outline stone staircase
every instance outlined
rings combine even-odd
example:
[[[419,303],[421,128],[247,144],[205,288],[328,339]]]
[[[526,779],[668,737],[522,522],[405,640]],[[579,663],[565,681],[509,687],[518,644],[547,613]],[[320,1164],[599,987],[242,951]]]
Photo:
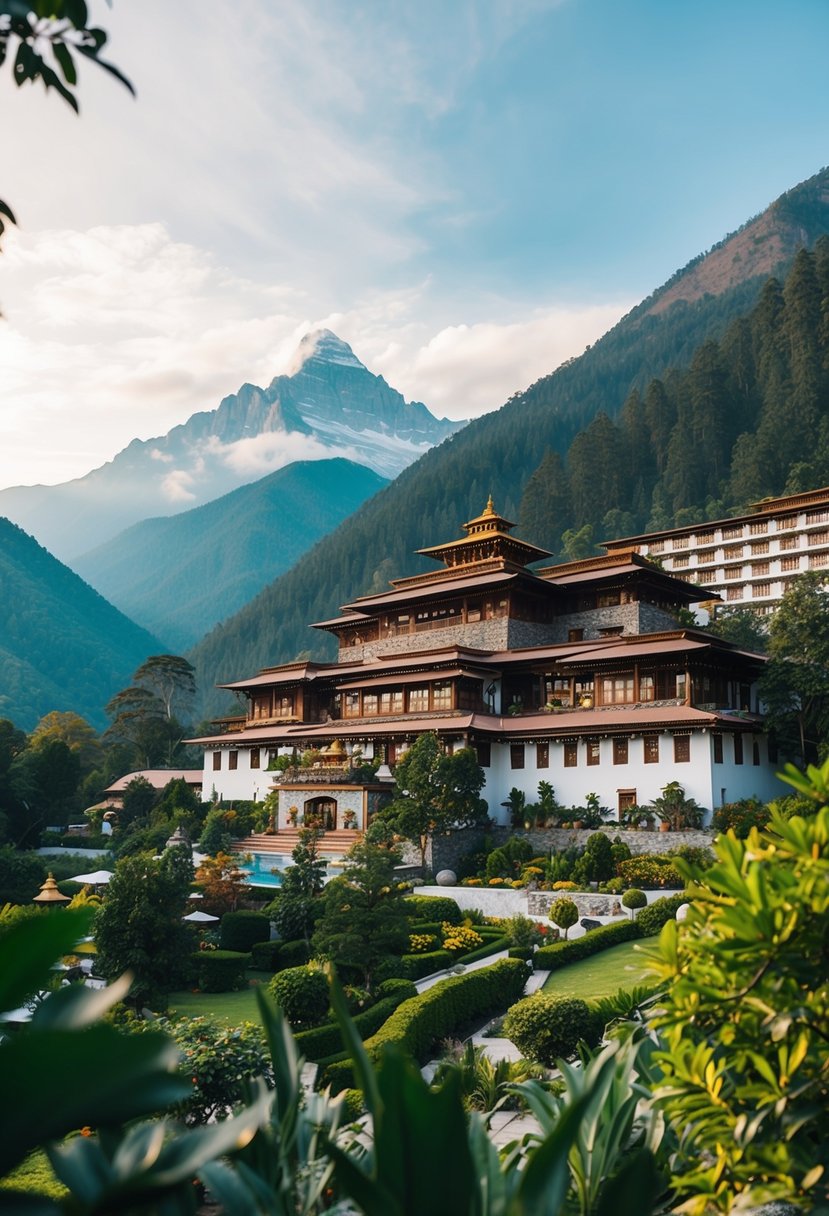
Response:
[[[233,851],[244,853],[271,854],[289,856],[298,843],[300,828],[282,828],[275,834],[256,833],[233,843]],[[356,830],[339,829],[326,832],[317,839],[317,850],[319,855],[343,856],[361,837],[362,833]]]

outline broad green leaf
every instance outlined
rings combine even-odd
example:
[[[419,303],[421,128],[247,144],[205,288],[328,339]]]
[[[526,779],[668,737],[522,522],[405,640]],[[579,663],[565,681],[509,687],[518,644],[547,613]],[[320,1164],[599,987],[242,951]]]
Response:
[[[80,939],[88,934],[93,914],[91,909],[61,910],[21,922],[9,930],[0,941],[0,1011],[10,1011],[16,1009],[29,997],[46,986],[51,976],[50,967],[60,958],[71,951]]]

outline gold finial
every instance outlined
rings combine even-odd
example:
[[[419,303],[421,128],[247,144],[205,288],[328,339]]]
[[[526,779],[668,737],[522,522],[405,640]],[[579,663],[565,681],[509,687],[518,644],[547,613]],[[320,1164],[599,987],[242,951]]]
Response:
[[[488,497],[487,503],[485,509],[483,513],[485,515],[495,515],[494,505],[491,493]]]
[[[63,895],[59,890],[55,879],[51,871],[42,885],[38,894],[34,897],[33,902],[48,904],[62,904],[71,902],[71,897]]]

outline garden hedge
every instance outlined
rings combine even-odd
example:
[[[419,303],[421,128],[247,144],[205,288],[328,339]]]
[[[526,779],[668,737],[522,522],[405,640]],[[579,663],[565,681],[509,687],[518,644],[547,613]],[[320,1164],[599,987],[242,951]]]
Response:
[[[642,936],[651,936],[659,934],[664,924],[675,917],[677,909],[684,903],[689,901],[684,893],[671,896],[661,897],[639,911],[635,922]]]
[[[342,1055],[344,1048],[341,1029],[337,1022],[329,1022],[315,1028],[295,1033],[295,1039],[299,1050],[306,1059],[315,1062],[328,1058]],[[352,1022],[363,1040],[367,1039],[374,1035],[403,1001],[409,999],[417,993],[410,981],[386,981],[390,983],[400,983],[406,986],[389,994],[368,1009],[352,1017]]]
[[[591,1047],[598,1046],[604,1027],[604,1019],[589,1008],[586,1002],[578,998],[558,997],[550,993],[538,992],[516,1003],[509,1011],[503,1025],[503,1032],[518,1048],[522,1056],[551,1068],[559,1058],[571,1059],[576,1055],[580,1041]]]
[[[435,922],[447,921],[453,924],[460,924],[463,918],[461,911],[456,901],[450,897],[436,896],[405,896],[403,906],[409,918]]]
[[[220,931],[220,946],[222,950],[250,952],[254,945],[261,942],[267,942],[270,938],[270,920],[265,913],[244,909],[225,913],[221,920]]]
[[[267,972],[275,972],[279,967],[281,944],[277,941],[262,941],[254,944],[251,949],[251,968]]]
[[[444,980],[417,996],[403,1002],[376,1034],[366,1041],[366,1049],[370,1057],[376,1059],[385,1044],[395,1043],[420,1062],[426,1059],[435,1043],[484,1018],[508,1009],[523,993],[528,974],[526,964],[520,960],[505,959],[488,967]],[[333,1093],[354,1086],[353,1068],[349,1058],[321,1063],[319,1082],[323,1085],[331,1084]]]
[[[303,965],[310,960],[311,952],[308,943],[303,939],[280,941],[276,968],[280,970],[285,968]]]
[[[536,952],[534,958],[536,970],[555,971],[569,964],[590,956],[621,943],[642,937],[644,933],[640,925],[644,909],[635,922],[627,920],[615,922],[602,926],[572,941],[562,941],[540,947]]]
[[[217,993],[238,990],[245,986],[245,972],[251,962],[251,954],[244,952],[217,950],[195,952],[192,957],[198,985],[201,991]]]

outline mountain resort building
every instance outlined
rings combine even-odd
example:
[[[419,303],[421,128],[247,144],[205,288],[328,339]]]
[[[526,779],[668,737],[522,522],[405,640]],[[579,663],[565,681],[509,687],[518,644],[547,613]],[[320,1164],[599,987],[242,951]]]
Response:
[[[700,600],[719,598],[729,607],[749,607],[759,615],[772,615],[795,576],[810,570],[825,570],[829,577],[829,488],[763,500],[751,505],[750,514],[640,535],[604,543],[610,555],[632,549],[638,554],[654,559],[674,576],[696,583],[704,592]]]
[[[775,776],[776,757],[762,726],[756,687],[764,659],[705,632],[678,626],[677,610],[712,594],[649,560],[631,544],[609,547],[607,554],[561,565],[543,565],[550,554],[511,535],[514,525],[497,513],[490,499],[483,513],[464,525],[461,538],[418,551],[439,564],[434,571],[393,580],[388,591],[354,599],[336,617],[315,624],[339,640],[336,661],[292,661],[223,686],[247,699],[245,718],[224,720],[221,733],[198,739],[205,749],[204,792],[225,799],[260,799],[278,789],[277,832],[315,821],[329,831],[361,830],[390,787],[395,764],[422,732],[435,731],[448,751],[472,746],[487,777],[483,793],[494,821],[508,823],[508,793],[516,787],[533,800],[540,780],[551,782],[560,803],[579,804],[591,792],[618,817],[629,807],[649,803],[673,780],[707,810],[751,794],[766,800],[785,792]],[[355,768],[379,759],[380,769],[362,784],[354,779]]]

